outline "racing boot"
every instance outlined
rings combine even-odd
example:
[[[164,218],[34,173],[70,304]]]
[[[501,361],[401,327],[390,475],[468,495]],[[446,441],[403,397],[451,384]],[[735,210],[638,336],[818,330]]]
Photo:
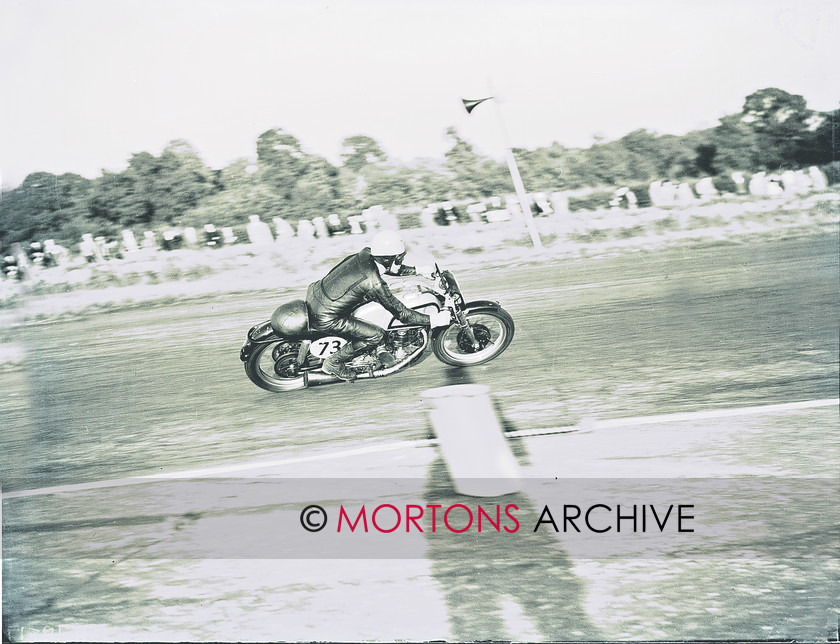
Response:
[[[353,341],[347,343],[338,351],[325,360],[321,368],[326,373],[347,381],[353,382],[356,378],[356,373],[347,367],[346,363],[356,355],[356,351],[353,346]]]

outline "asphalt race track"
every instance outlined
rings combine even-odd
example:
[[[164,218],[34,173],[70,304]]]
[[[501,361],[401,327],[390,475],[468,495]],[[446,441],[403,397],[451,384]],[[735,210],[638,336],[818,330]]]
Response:
[[[421,394],[425,389],[469,382],[488,385],[505,431],[586,427],[607,420],[835,399],[838,391],[838,238],[837,232],[752,242],[709,242],[704,245],[456,272],[467,299],[496,299],[518,324],[512,346],[494,363],[466,370],[450,369],[432,357],[408,372],[380,380],[336,384],[283,394],[266,393],[248,381],[237,354],[249,326],[266,319],[277,304],[302,295],[297,291],[233,295],[32,322],[22,332],[28,355],[26,372],[0,372],[6,398],[0,409],[8,420],[0,440],[0,469],[4,493],[280,458],[301,458],[293,476],[330,476],[333,460],[305,461],[305,454],[362,450],[363,456],[343,461],[342,472],[351,477],[355,462],[370,477],[399,457],[418,468],[409,476],[434,476],[442,470],[429,446],[405,453],[363,449],[430,437],[431,427]],[[417,601],[450,625],[432,633],[421,630],[433,617],[383,630],[353,631],[341,607],[344,601],[327,572],[311,585],[332,597],[336,621],[328,630],[300,626],[288,639],[455,637],[459,639],[561,638],[671,638],[823,636],[835,614],[822,598],[800,611],[805,622],[784,616],[787,631],[765,621],[789,604],[792,584],[814,597],[837,596],[836,577],[822,561],[764,571],[754,587],[783,594],[750,615],[749,599],[724,606],[727,615],[674,602],[695,593],[652,564],[556,563],[548,574],[527,566],[522,578],[536,590],[548,576],[566,589],[567,606],[552,605],[552,618],[540,614],[539,590],[516,597],[499,590],[499,622],[476,620],[479,598],[459,606],[455,598],[476,584],[463,565],[431,557],[406,564],[405,577],[438,580],[418,586]],[[716,449],[763,474],[832,476],[825,464],[836,460],[836,407],[799,418],[781,440],[757,440],[777,431],[784,414],[764,414],[749,425],[756,439],[693,446],[692,450],[714,460]],[[544,467],[543,476],[586,476],[585,453],[602,466],[635,429],[616,427],[605,433],[574,432],[513,442],[522,463]],[[69,620],[69,609],[56,598],[44,600],[52,583],[43,569],[6,564],[3,577],[5,630],[15,638],[26,638],[28,630]],[[713,421],[675,423],[656,434],[657,444],[632,456],[638,463],[664,463],[689,449],[685,441],[718,427]],[[64,570],[64,593],[80,592],[101,611],[84,623],[117,624],[121,619],[101,606],[126,606],[115,588],[91,592],[81,563],[75,573]],[[192,627],[194,616],[187,608],[163,621],[185,625],[173,639],[214,638],[213,626]],[[627,584],[641,574],[663,597],[642,602]],[[25,514],[12,498],[4,500],[4,525]],[[225,600],[236,606],[250,573],[245,571]],[[343,562],[343,579],[357,579],[361,562]],[[599,606],[592,589],[614,593],[612,604]],[[213,569],[201,582],[210,587],[229,574]],[[389,578],[380,571],[376,587],[387,602]],[[571,623],[555,616],[572,611],[590,615]],[[15,552],[19,545],[8,529],[3,550]],[[304,589],[296,587],[304,610],[315,610]],[[29,503],[55,503],[50,495],[26,497]],[[27,510],[44,525],[45,508]],[[109,631],[111,637],[129,637],[134,631]],[[367,581],[355,585],[365,595]]]
[[[419,399],[424,389],[470,380],[490,386],[508,421],[517,429],[571,425],[588,416],[607,418],[829,398],[837,395],[838,313],[837,235],[748,246],[729,244],[707,248],[635,253],[624,257],[482,270],[459,276],[467,299],[497,299],[518,323],[514,342],[500,360],[460,373],[431,358],[412,370],[383,380],[325,386],[286,395],[263,392],[247,380],[237,354],[250,325],[266,319],[279,302],[301,295],[293,291],[271,296],[224,296],[211,300],[29,326],[25,338],[29,352],[31,419],[21,418],[32,434],[13,437],[3,464],[5,491],[31,487],[177,469],[226,460],[251,459],[294,447],[381,437],[404,439],[426,437],[429,425]]]

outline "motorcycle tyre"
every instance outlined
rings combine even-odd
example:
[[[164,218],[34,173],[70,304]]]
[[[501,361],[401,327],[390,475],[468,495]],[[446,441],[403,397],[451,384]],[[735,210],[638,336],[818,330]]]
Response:
[[[460,360],[445,349],[444,340],[446,333],[452,326],[442,329],[440,333],[436,334],[432,341],[435,356],[443,363],[453,366],[464,367],[484,364],[494,359],[508,347],[514,337],[515,327],[512,317],[502,308],[496,309],[476,309],[465,313],[468,320],[474,313],[496,318],[505,328],[505,338],[503,342],[495,351],[479,361],[468,361]]]
[[[249,359],[243,364],[247,375],[250,380],[259,387],[269,392],[278,393],[295,390],[306,388],[305,380],[303,374],[294,378],[281,378],[277,376],[271,376],[270,380],[263,377],[263,373],[259,366],[259,361],[264,352],[273,350],[277,343],[271,342],[272,343],[261,344],[255,347]]]

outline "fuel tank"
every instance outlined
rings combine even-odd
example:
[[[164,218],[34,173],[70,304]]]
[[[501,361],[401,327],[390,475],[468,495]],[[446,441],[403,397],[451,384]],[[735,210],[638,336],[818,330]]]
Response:
[[[391,322],[395,321],[394,327],[401,325],[386,309],[376,302],[370,302],[356,309],[354,316],[372,323],[384,328],[391,326]],[[413,291],[405,293],[394,293],[407,307],[428,314],[437,311],[439,307],[438,301],[432,294]]]

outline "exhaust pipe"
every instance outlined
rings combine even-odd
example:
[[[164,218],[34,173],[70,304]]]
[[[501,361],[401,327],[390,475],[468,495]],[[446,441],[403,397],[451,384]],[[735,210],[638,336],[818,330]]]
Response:
[[[341,381],[341,379],[335,376],[319,370],[314,371],[308,371],[304,372],[304,385],[307,387],[318,385],[328,384]]]
[[[304,371],[304,381],[305,387],[328,384],[342,381],[342,379],[330,374],[328,374],[320,370]],[[388,369],[378,370],[372,373],[368,372],[357,372],[356,376],[356,380],[373,378],[385,376],[400,370],[404,365],[407,360],[404,361]]]

